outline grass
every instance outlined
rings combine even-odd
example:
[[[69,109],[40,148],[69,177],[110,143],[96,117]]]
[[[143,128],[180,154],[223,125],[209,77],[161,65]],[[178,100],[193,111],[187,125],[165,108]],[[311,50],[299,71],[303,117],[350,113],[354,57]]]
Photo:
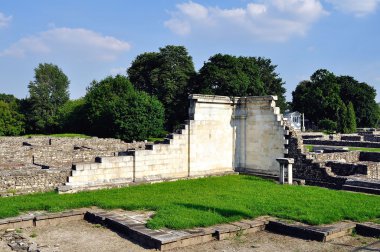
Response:
[[[150,137],[146,140],[148,140],[148,142],[152,142],[161,141],[165,140],[165,137]]]
[[[24,137],[26,137],[30,138],[34,136],[41,136],[56,137],[60,137],[77,138],[90,138],[92,137],[84,134],[70,133],[62,133],[60,134],[52,134],[48,135],[40,134],[32,134],[24,135]]]
[[[148,210],[156,211],[155,215],[148,223],[149,228],[157,228],[166,227],[176,229],[190,228],[197,226],[207,226],[234,221],[245,218],[253,218],[258,216],[269,215],[288,220],[299,221],[310,224],[320,224],[336,222],[341,220],[366,221],[380,218],[380,196],[337,191],[316,187],[280,185],[274,182],[250,176],[230,175],[231,176],[215,177],[137,186],[60,195],[54,192],[27,195],[4,198],[0,198],[0,218],[16,216],[23,212],[40,210],[55,211],[85,207],[95,206],[105,209]]]
[[[359,150],[357,151],[372,152],[380,152],[380,148],[373,148],[357,147],[349,147],[347,148],[351,151],[354,151]],[[308,152],[312,151],[313,147],[313,145],[305,145]]]

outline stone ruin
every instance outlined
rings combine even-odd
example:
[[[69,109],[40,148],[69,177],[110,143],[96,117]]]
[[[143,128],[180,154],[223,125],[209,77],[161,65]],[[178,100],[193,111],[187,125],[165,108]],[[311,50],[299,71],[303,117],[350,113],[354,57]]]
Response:
[[[24,193],[57,189],[61,192],[68,192],[126,185],[131,183],[152,182],[233,173],[237,172],[275,178],[279,176],[279,165],[276,158],[294,158],[293,174],[298,182],[341,189],[346,185],[351,176],[358,176],[362,179],[379,179],[379,164],[374,154],[350,153],[336,153],[326,157],[327,153],[313,154],[306,152],[300,132],[295,130],[284,121],[279,109],[275,103],[277,96],[245,97],[228,98],[224,96],[190,95],[189,119],[182,128],[171,134],[162,142],[153,143],[126,143],[116,139],[78,139],[35,137],[29,139],[20,137],[0,138],[0,175],[2,179],[0,183],[0,194]],[[356,162],[353,167],[347,160]]]
[[[278,174],[278,168],[277,157],[284,157],[287,141],[283,135],[287,133],[279,108],[275,106],[276,96],[230,98],[222,96],[196,95],[190,95],[189,119],[178,132],[169,135],[165,141],[160,143],[147,145],[145,149],[120,152],[115,157],[100,157],[91,163],[78,163],[74,165],[65,187],[60,187],[60,191],[75,191],[84,188],[96,188],[107,186],[121,185],[132,182],[157,181],[239,172],[255,171],[270,174]]]
[[[0,137],[0,195],[9,195],[52,190],[65,183],[71,171],[72,163],[81,162],[89,162],[94,161],[96,156],[114,156],[118,151],[122,151],[134,148],[145,148],[145,143],[126,143],[118,139],[112,139],[92,138],[88,139],[80,138],[52,138],[41,136],[35,136],[31,137]]]

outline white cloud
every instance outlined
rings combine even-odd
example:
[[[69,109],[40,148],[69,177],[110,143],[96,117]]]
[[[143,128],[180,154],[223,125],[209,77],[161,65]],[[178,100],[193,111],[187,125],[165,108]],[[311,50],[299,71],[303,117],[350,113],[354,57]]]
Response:
[[[224,9],[217,7],[207,7],[191,1],[186,3],[178,4],[175,11],[170,13],[171,18],[163,24],[175,33],[182,36],[190,35],[194,32],[205,32],[208,34],[217,33],[228,36],[230,32],[239,33],[245,36],[247,35],[252,38],[279,41],[283,41],[288,39],[293,36],[298,36],[306,34],[310,27],[315,22],[322,16],[327,14],[319,0],[263,0],[258,3],[249,3],[243,8],[234,8]]]
[[[326,0],[327,2],[333,4],[334,8],[340,11],[353,14],[358,17],[364,16],[372,13],[375,12],[380,2],[380,0]]]
[[[114,60],[121,54],[129,50],[131,46],[128,42],[122,41],[110,36],[104,36],[93,31],[79,28],[54,28],[35,35],[23,38],[16,42],[8,48],[0,52],[0,56],[24,57],[29,54],[68,54],[77,57],[82,57],[89,60],[108,61]]]
[[[4,14],[0,12],[0,28],[3,28],[8,26],[12,19],[12,16],[7,16]]]

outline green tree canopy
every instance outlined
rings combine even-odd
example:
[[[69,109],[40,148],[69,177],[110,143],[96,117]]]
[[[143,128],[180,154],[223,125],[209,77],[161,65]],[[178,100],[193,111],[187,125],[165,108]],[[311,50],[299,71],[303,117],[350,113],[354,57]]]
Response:
[[[380,117],[380,113],[375,101],[376,93],[374,88],[365,83],[360,83],[350,76],[338,76],[324,69],[320,69],[313,74],[310,79],[300,82],[296,88],[292,93],[293,97],[292,105],[293,109],[305,114],[305,117],[317,124],[321,120],[327,119],[337,123],[337,127],[339,132],[351,132],[356,127],[353,123],[351,118],[356,118],[356,125],[363,127],[375,127],[376,123]],[[352,108],[350,108],[350,101],[352,104]],[[352,115],[353,108],[355,116]]]
[[[89,87],[85,98],[85,107],[88,120],[88,134],[95,135],[101,137],[114,137],[129,141],[134,140],[143,140],[149,137],[157,137],[162,135],[164,119],[164,108],[160,101],[156,98],[142,91],[136,91],[128,79],[123,76],[119,75],[115,77],[108,77],[99,82],[93,81]]]
[[[356,118],[356,122],[359,127],[376,127],[377,122],[380,118],[380,111],[377,105],[375,100],[376,96],[376,92],[375,88],[363,82],[359,82],[350,76],[340,76],[336,78],[340,86],[340,95],[342,99],[345,103],[352,102],[355,112]]]
[[[189,84],[189,80],[195,75],[195,71],[191,56],[189,56],[185,47],[169,45],[159,49],[159,52],[151,52],[138,55],[130,67],[127,71],[129,79],[138,90],[147,92],[148,94],[156,96],[163,104],[165,108],[166,122],[166,127],[170,130],[176,125],[183,122],[188,116],[187,108],[188,102],[187,98],[190,90]]]
[[[5,102],[0,100],[0,136],[12,136],[19,135],[23,133],[24,133],[24,123],[23,119],[24,119],[23,115],[14,110],[9,104]]]
[[[87,126],[87,122],[85,116],[85,99],[83,98],[73,100],[69,100],[59,108],[58,113],[58,120],[59,128],[61,132],[69,133],[82,133],[86,132]]]
[[[199,93],[230,96],[250,96],[273,95],[277,95],[279,98],[278,104],[283,111],[286,106],[284,94],[286,90],[283,86],[284,83],[275,71],[276,66],[272,64],[270,59],[250,57],[238,57],[230,55],[220,54],[216,54],[207,61],[200,70],[194,82],[194,91]]]
[[[28,86],[30,95],[29,101],[30,105],[28,119],[28,123],[30,127],[30,131],[38,133],[52,133],[56,131],[58,127],[58,123],[57,121],[59,108],[69,100],[69,94],[68,90],[70,82],[67,77],[58,66],[51,64],[44,63],[39,65],[35,70],[34,82],[32,80]]]

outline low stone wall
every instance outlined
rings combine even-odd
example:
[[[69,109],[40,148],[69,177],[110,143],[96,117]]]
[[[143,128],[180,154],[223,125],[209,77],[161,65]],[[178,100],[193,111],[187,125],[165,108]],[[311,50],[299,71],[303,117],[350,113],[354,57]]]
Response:
[[[367,175],[368,173],[368,166],[365,164],[358,164],[346,163],[334,162],[330,161],[326,163],[326,166],[330,167],[332,172],[340,176],[349,176],[359,174]]]
[[[360,151],[351,151],[349,152],[338,152],[326,153],[310,154],[313,158],[314,160],[318,162],[337,161],[342,161],[348,163],[356,162],[360,161]]]
[[[306,139],[302,142],[305,144],[314,145],[323,145],[342,146],[360,147],[375,148],[380,148],[380,141],[379,143],[375,142],[365,142],[349,141],[345,141],[325,140],[318,140]]]
[[[48,191],[53,190],[59,186],[64,184],[67,180],[70,173],[70,169],[42,169],[38,167],[23,167],[25,168],[12,170],[0,171],[0,196],[12,195],[17,194],[21,194],[44,191]]]
[[[341,135],[341,140],[344,141],[363,141],[363,137],[359,135]]]
[[[330,167],[326,167],[321,159],[336,158],[336,156],[320,156],[321,161],[315,160],[315,156],[306,153],[304,149],[302,138],[297,131],[293,130],[290,126],[286,126],[289,131],[288,142],[288,153],[285,157],[294,158],[293,174],[294,178],[303,179],[305,180],[306,184],[311,185],[323,186],[326,187],[340,189],[347,179],[337,175],[332,172]]]
[[[26,193],[52,190],[67,182],[67,178],[71,173],[71,168],[73,163],[82,162],[94,162],[97,156],[110,157],[114,156],[121,151],[126,151],[130,149],[145,149],[145,142],[126,143],[118,139],[112,139],[92,138],[88,139],[80,138],[51,138],[44,136],[31,137],[33,138],[21,137],[0,137],[0,195],[5,195],[13,193]]]
[[[361,152],[360,155],[360,161],[367,161],[376,162],[380,162],[380,152]]]
[[[364,135],[364,141],[376,142],[380,142],[380,135]]]
[[[309,139],[322,138],[325,136],[321,134],[320,135],[318,134],[314,135],[302,135],[302,139]]]

